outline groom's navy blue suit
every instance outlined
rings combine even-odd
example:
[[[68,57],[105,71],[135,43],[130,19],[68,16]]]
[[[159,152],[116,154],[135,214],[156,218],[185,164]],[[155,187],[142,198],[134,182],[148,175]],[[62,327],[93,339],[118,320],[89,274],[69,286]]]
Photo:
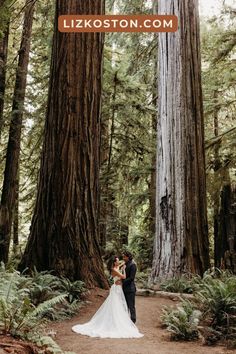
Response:
[[[135,299],[136,287],[134,281],[137,269],[136,264],[131,260],[126,263],[126,270],[125,268],[126,274],[126,279],[123,280],[123,289],[128,308],[129,308],[131,319],[134,323],[136,322],[136,318]]]

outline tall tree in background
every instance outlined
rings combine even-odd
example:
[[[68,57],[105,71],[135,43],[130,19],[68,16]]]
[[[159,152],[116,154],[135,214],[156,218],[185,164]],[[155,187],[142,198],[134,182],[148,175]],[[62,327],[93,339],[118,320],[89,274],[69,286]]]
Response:
[[[7,52],[8,45],[9,29],[9,25],[7,25],[7,27],[3,34],[2,38],[0,38],[0,138],[4,122],[3,114],[4,102],[5,87],[6,75]]]
[[[206,139],[205,144],[207,163],[207,183],[209,226],[209,237],[213,241],[210,249],[215,267],[219,268],[223,266],[235,272],[236,266],[229,259],[235,251],[236,243],[229,240],[233,240],[234,228],[230,221],[235,217],[234,212],[233,199],[235,199],[235,181],[236,151],[235,146],[236,138],[235,115],[236,102],[235,99],[235,63],[234,56],[236,44],[234,26],[235,28],[234,9],[222,2],[221,7],[221,13],[212,19],[202,23],[201,39],[202,43],[201,52],[204,65],[203,70],[204,103],[205,115],[205,123]]]
[[[156,233],[152,274],[152,279],[174,276],[186,271],[201,274],[209,267],[208,238],[206,207],[205,167],[204,148],[203,113],[201,79],[201,66],[199,32],[198,1],[190,0],[160,0],[158,7],[159,14],[174,14],[178,16],[179,22],[179,30],[172,34],[162,33],[159,37],[159,114],[157,136],[158,145],[157,168],[157,187],[156,204],[157,212]]]
[[[33,19],[33,16],[35,1],[30,0],[26,0],[25,8],[24,21],[21,44],[20,46],[19,55],[14,92],[12,108],[12,113],[7,150],[6,161],[0,209],[0,260],[6,263],[8,260],[11,228],[13,219],[13,211],[15,207],[18,185],[19,160],[20,154],[20,147],[22,124],[26,86],[26,82],[29,59],[30,43]]]
[[[151,33],[108,33],[106,37],[106,44],[104,54],[104,76],[102,121],[107,123],[108,129],[103,131],[102,141],[107,150],[101,172],[102,198],[106,207],[102,207],[101,224],[103,231],[106,227],[106,250],[120,252],[123,245],[128,243],[129,247],[135,255],[135,259],[142,269],[150,265],[150,261],[152,257],[153,239],[153,225],[150,210],[154,211],[150,205],[153,193],[154,178],[151,182],[151,169],[155,174],[155,169],[151,168],[156,151],[156,141],[152,124],[156,109],[153,98],[153,80],[157,42]],[[123,0],[115,3],[115,12],[128,14],[143,13],[150,14],[152,9],[149,1],[137,0],[130,2]],[[113,0],[106,0],[107,12],[114,12],[114,4]]]
[[[4,122],[3,115],[4,102],[5,88],[6,75],[7,53],[8,49],[9,29],[9,15],[7,6],[6,6],[8,2],[5,0],[1,0],[0,3],[0,8],[1,14],[0,19],[1,23],[0,34],[0,139]]]
[[[57,0],[56,7],[50,85],[45,130],[45,134],[39,179],[38,194],[29,238],[23,258],[20,265],[21,270],[26,267],[33,268],[34,266],[39,270],[55,270],[58,274],[66,276],[72,279],[83,279],[88,286],[98,285],[107,288],[107,282],[104,274],[99,246],[98,224],[99,196],[99,162],[100,126],[101,69],[104,36],[100,33],[76,33],[66,34],[58,32],[57,25],[58,16],[64,14],[104,14],[104,0],[75,0],[71,1]]]
[[[215,239],[215,247],[216,251],[215,256],[215,263],[217,267],[222,267],[223,269],[227,269],[236,274],[236,188],[235,184],[226,184],[223,188],[221,194],[221,206],[219,214],[219,230],[217,239]]]

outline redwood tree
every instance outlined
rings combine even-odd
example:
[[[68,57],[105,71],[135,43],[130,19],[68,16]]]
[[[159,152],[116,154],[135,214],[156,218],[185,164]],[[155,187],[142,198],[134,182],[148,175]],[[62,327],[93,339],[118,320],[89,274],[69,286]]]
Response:
[[[221,193],[221,201],[220,210],[218,216],[218,234],[215,240],[215,266],[219,268],[227,269],[236,274],[236,185],[234,184],[226,183],[223,187]]]
[[[107,281],[104,274],[99,245],[98,225],[99,195],[99,163],[100,129],[101,72],[104,36],[100,33],[60,33],[57,28],[57,20],[59,15],[66,14],[104,14],[104,0],[57,0],[56,5],[55,20],[48,105],[45,128],[45,135],[42,154],[37,198],[28,242],[20,265],[20,269],[35,267],[39,270],[53,270],[58,274],[74,279],[80,279],[86,282],[87,286],[95,286],[107,287]]]
[[[4,101],[5,89],[6,73],[7,55],[8,49],[9,29],[9,21],[7,21],[7,22],[3,27],[3,33],[0,33],[0,139],[1,137],[4,122],[3,115]],[[8,8],[6,8],[7,1],[1,0],[0,1],[0,11],[3,11],[8,12]]]
[[[32,31],[33,16],[35,1],[30,0],[26,0],[23,29],[18,61],[13,99],[12,112],[7,150],[2,193],[0,209],[0,260],[6,263],[8,260],[11,228],[13,219],[13,212],[15,207],[15,203],[17,195],[19,166],[20,150],[20,145],[24,105],[26,85],[29,57],[31,32]]]
[[[159,14],[174,14],[178,16],[179,22],[179,30],[174,33],[163,33],[159,35],[159,113],[157,133],[158,149],[157,155],[156,230],[152,276],[152,280],[178,275],[184,272],[191,272],[201,274],[209,267],[208,240],[206,205],[205,168],[203,113],[201,80],[201,68],[199,30],[198,1],[192,0],[160,0],[158,6]]]

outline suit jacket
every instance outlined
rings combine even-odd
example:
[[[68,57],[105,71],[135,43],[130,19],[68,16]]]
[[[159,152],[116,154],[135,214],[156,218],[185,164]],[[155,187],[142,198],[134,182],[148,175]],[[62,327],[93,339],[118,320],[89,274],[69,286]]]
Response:
[[[125,268],[126,274],[126,279],[123,279],[123,291],[126,293],[135,292],[136,290],[135,282],[134,282],[137,269],[136,264],[132,261],[128,261],[126,264],[126,270]]]

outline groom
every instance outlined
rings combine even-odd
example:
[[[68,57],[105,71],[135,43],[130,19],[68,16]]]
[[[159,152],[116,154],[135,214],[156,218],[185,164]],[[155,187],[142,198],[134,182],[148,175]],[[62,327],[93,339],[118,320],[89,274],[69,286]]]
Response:
[[[135,263],[133,261],[133,257],[131,253],[127,251],[126,251],[124,252],[123,253],[123,260],[125,261],[126,267],[125,272],[126,270],[126,277],[127,278],[122,281],[123,285],[123,290],[127,304],[129,311],[130,311],[131,319],[134,323],[136,322],[136,318],[135,299],[136,287],[134,281],[136,273],[137,268]]]

